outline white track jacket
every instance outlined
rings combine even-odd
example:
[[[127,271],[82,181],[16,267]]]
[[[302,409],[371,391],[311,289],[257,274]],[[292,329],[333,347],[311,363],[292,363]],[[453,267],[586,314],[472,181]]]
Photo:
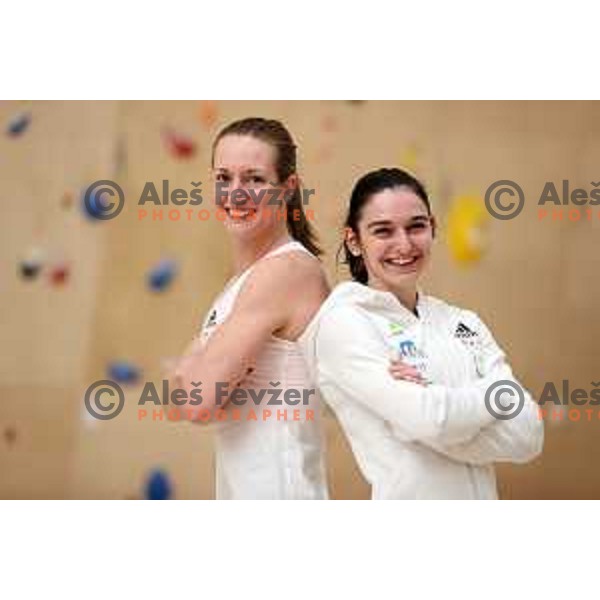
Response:
[[[402,305],[393,294],[376,290],[356,282],[346,282],[337,286],[299,340],[313,378],[318,384],[323,398],[335,413],[350,443],[360,468],[371,485],[373,499],[497,499],[494,462],[524,463],[539,455],[543,442],[543,423],[538,414],[537,405],[523,387],[524,403],[518,415],[510,419],[498,419],[486,408],[485,395],[492,383],[505,380],[517,383],[503,353],[484,324],[473,312],[455,307],[435,298],[419,294],[416,316]],[[394,379],[388,371],[391,352],[397,352],[403,360],[417,367],[430,383],[426,386]],[[499,397],[504,406],[510,400],[518,406],[518,397],[504,392]]]

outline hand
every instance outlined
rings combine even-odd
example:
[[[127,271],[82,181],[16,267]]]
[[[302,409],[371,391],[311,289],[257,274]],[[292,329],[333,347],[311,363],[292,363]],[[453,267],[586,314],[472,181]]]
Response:
[[[426,382],[419,371],[414,367],[405,363],[401,360],[397,358],[391,358],[388,370],[394,379],[402,380],[426,386]]]

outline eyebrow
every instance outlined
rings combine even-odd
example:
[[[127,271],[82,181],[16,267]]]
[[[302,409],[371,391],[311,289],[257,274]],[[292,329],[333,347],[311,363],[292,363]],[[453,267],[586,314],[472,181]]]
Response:
[[[368,229],[384,225],[393,225],[393,222],[390,220],[384,219],[382,220],[377,220],[369,223],[367,227]],[[408,222],[409,224],[421,222],[429,222],[430,217],[426,215],[416,215],[411,217]]]

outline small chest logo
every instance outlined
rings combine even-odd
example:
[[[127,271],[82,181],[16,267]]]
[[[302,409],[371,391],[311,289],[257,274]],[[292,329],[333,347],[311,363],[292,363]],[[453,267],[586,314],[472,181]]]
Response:
[[[398,345],[398,350],[403,358],[415,358],[418,356],[418,352],[417,348],[415,344],[412,340],[405,340],[400,342]]]
[[[212,311],[206,324],[206,327],[211,327],[216,325],[217,323],[217,313],[216,309]]]
[[[477,336],[477,332],[472,330],[460,321],[455,331],[454,336],[459,339],[468,340],[473,338]]]
[[[202,340],[206,341],[211,333],[211,329],[217,325],[217,311],[213,310],[203,324],[200,324],[196,332],[196,336],[200,336]]]
[[[403,332],[405,328],[404,326],[398,323],[392,322],[388,324],[390,335],[394,336]]]

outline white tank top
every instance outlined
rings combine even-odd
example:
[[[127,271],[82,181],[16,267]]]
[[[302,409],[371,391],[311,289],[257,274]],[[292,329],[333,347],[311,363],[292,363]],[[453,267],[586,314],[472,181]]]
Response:
[[[259,406],[250,400],[242,407],[233,407],[231,401],[224,409],[231,412],[236,409],[244,415],[240,420],[227,419],[216,426],[216,499],[327,499],[328,495],[325,477],[319,391],[309,396],[308,404],[288,405],[284,402],[280,405],[266,405],[275,398],[267,393]],[[298,343],[272,336],[255,361],[253,372],[246,376],[240,387],[247,390],[281,389],[280,400],[287,389],[306,390],[317,388],[310,378],[305,361]],[[299,242],[291,241],[271,251],[229,282],[210,308],[202,326],[201,339],[207,341],[216,327],[226,320],[243,285],[258,261],[293,250],[311,253]],[[255,411],[258,420],[247,420],[248,410]],[[276,419],[277,412],[286,410],[287,419]],[[271,411],[271,417],[263,419],[265,409]],[[313,420],[307,420],[308,411],[312,411]],[[300,416],[300,420],[293,420],[294,412]]]

